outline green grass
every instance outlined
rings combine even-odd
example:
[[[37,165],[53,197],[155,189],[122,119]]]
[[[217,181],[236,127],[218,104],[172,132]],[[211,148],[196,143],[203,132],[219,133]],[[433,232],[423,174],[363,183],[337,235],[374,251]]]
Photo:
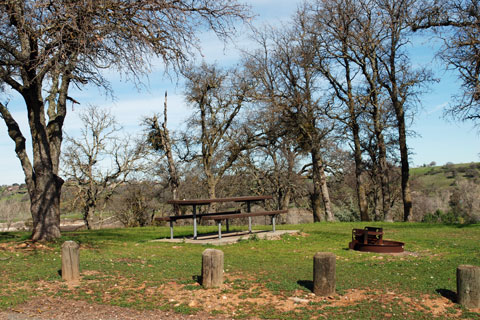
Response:
[[[399,296],[414,299],[425,296],[440,297],[439,292],[456,292],[455,272],[459,264],[480,265],[480,224],[455,226],[406,223],[367,223],[384,228],[387,239],[406,242],[405,250],[414,254],[398,256],[363,253],[347,250],[352,228],[363,228],[366,223],[322,223],[278,227],[288,229],[300,229],[306,236],[285,236],[276,241],[254,239],[220,247],[225,256],[226,287],[224,291],[213,291],[211,299],[221,299],[222,295],[238,294],[239,300],[245,300],[235,317],[248,318],[254,315],[267,319],[307,319],[321,315],[334,319],[382,319],[387,316],[393,319],[429,319],[431,315],[428,311],[417,311],[407,303],[394,300],[382,301],[378,299],[390,291]],[[40,250],[0,250],[0,308],[11,308],[35,296],[51,296],[144,309],[160,309],[189,314],[198,312],[206,302],[192,307],[187,301],[170,302],[168,296],[163,296],[157,289],[175,282],[184,297],[188,297],[204,292],[194,279],[201,273],[201,253],[210,246],[156,242],[149,241],[170,235],[168,227],[139,228],[65,232],[60,240]],[[248,300],[264,296],[277,296],[285,300],[302,292],[307,296],[311,285],[313,256],[318,251],[333,252],[337,257],[336,287],[340,298],[353,290],[366,290],[373,297],[343,306],[336,306],[322,301],[298,306],[296,310],[282,311],[274,305],[258,305]],[[81,246],[81,270],[83,278],[79,288],[70,289],[61,281],[58,272],[61,266],[60,247],[65,240],[76,240]],[[0,243],[7,242],[12,246],[25,240],[29,234],[20,233],[0,233]],[[452,308],[453,313],[440,315],[440,319],[458,317],[480,319],[479,315],[457,307]],[[192,227],[175,227],[176,235],[191,235]],[[216,227],[200,227],[200,232],[214,232]],[[212,314],[223,314],[224,310],[208,310]],[[155,295],[148,294],[155,290]]]

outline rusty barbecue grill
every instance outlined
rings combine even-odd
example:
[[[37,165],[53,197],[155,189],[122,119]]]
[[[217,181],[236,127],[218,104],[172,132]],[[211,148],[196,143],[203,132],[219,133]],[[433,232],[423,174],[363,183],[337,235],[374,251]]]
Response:
[[[349,249],[365,252],[388,253],[399,253],[404,252],[404,243],[402,242],[387,240],[383,240],[383,229],[375,227],[366,227],[363,229],[352,229],[352,240],[349,244]]]

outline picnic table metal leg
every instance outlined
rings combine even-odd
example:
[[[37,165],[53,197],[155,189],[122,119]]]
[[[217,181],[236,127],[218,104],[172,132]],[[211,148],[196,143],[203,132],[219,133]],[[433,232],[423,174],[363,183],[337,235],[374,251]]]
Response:
[[[221,224],[221,220],[218,220],[218,238],[221,239],[221,227],[222,229]]]
[[[275,216],[272,216],[272,222],[273,232],[275,232],[276,231],[275,222],[276,219]]]
[[[226,219],[226,231],[229,232],[230,231],[229,228],[229,219]]]
[[[170,239],[174,240],[173,239],[173,221],[170,221]]]
[[[197,237],[197,228],[196,211],[196,205],[193,205],[193,219],[194,233],[194,237],[193,237],[196,241]]]
[[[249,232],[251,235],[252,231],[252,218],[250,217],[248,217],[249,225]],[[247,213],[250,213],[251,211],[251,202],[249,201],[247,201]]]

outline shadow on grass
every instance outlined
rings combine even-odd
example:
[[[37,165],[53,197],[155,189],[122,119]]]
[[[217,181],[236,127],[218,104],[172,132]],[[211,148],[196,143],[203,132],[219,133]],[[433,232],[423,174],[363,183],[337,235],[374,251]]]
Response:
[[[199,284],[200,285],[202,285],[203,279],[201,275],[194,275],[193,277],[192,275],[192,280],[193,280]]]
[[[297,281],[297,284],[304,287],[310,291],[313,292],[313,281],[311,280],[301,280]]]
[[[0,242],[15,240],[16,241],[24,241],[29,239],[31,234],[30,232],[16,231],[14,232],[0,232]]]
[[[451,290],[447,289],[436,289],[436,292],[443,296],[444,297],[448,299],[454,303],[458,302],[457,301],[457,294]]]

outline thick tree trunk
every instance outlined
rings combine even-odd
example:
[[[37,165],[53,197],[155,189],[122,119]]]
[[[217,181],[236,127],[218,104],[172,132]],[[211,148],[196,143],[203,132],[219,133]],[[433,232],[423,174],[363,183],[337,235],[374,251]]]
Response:
[[[41,85],[32,85],[31,89],[23,91],[23,96],[25,100],[27,107],[29,125],[32,138],[33,154],[33,168],[25,164],[30,161],[26,155],[21,160],[31,201],[31,211],[33,223],[33,231],[31,237],[33,241],[50,241],[60,237],[60,206],[61,188],[63,184],[63,180],[58,176],[60,149],[62,138],[61,128],[63,124],[66,90],[58,106],[58,113],[55,114],[50,107],[48,111],[50,120],[47,126],[44,105],[40,89]],[[17,155],[21,156],[17,150]]]
[[[63,182],[61,178],[55,175],[47,173],[41,176],[37,174],[35,181],[35,185],[32,189],[29,186],[31,203],[31,212],[33,220],[33,230],[31,238],[34,241],[48,241],[56,239],[61,236],[60,227],[60,203],[61,189]]]
[[[279,202],[280,205],[279,210],[286,210],[288,209],[291,197],[291,188],[287,187]]]
[[[216,197],[216,188],[217,180],[212,177],[207,177],[207,183],[208,193],[208,197],[211,199],[215,199]],[[217,208],[217,204],[214,202],[210,204],[209,208],[209,212],[216,212]]]

